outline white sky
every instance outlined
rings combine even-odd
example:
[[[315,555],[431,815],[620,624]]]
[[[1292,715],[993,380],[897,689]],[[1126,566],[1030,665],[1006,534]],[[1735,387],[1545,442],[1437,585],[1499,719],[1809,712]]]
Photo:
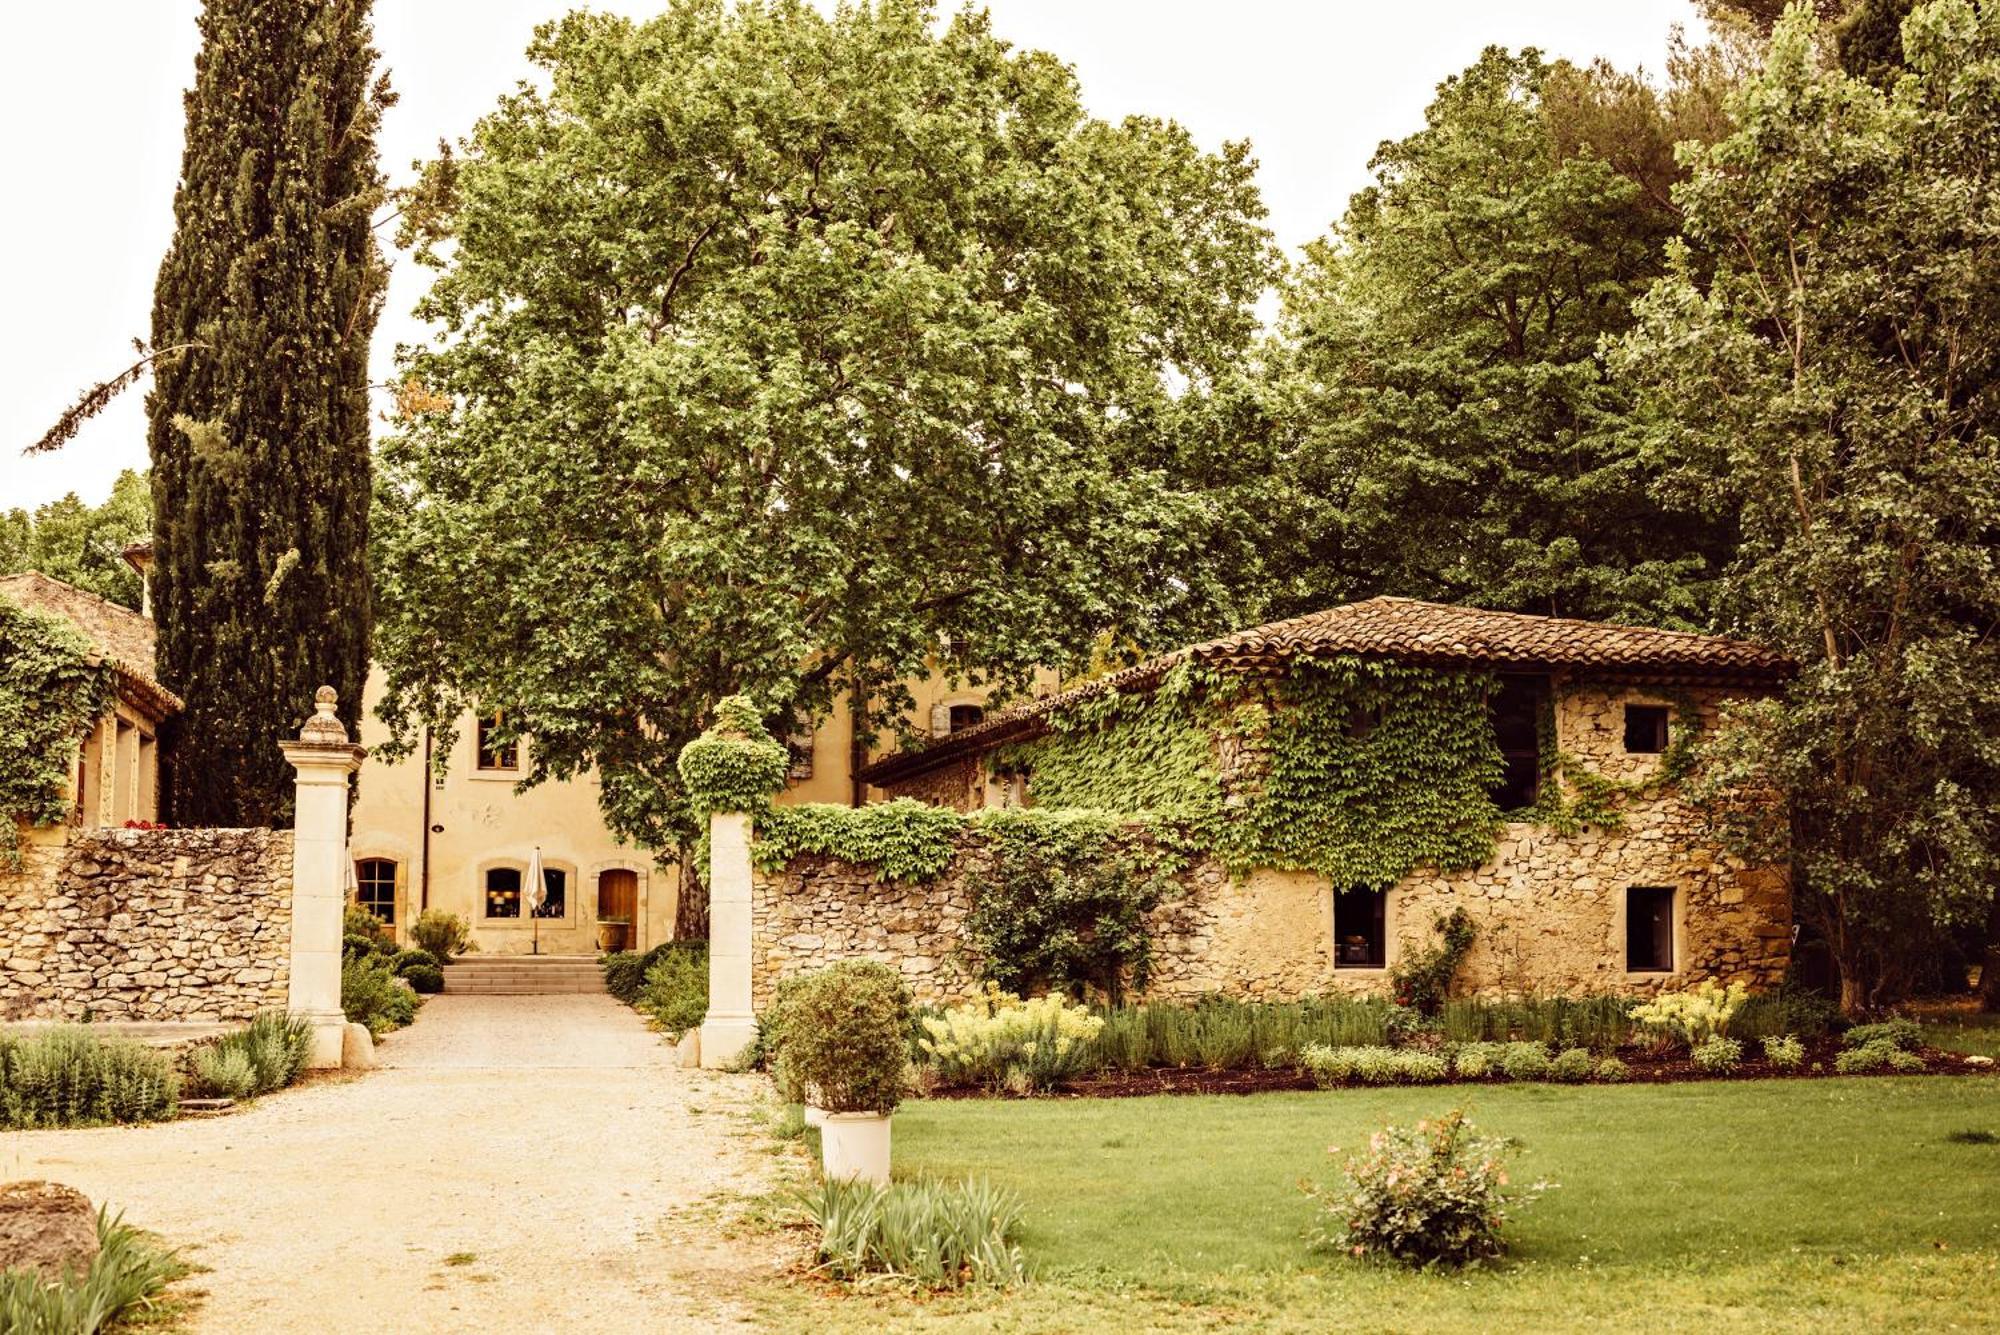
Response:
[[[26,458],[20,454],[84,387],[130,363],[130,339],[148,333],[154,273],[169,239],[183,128],[181,93],[192,77],[198,0],[43,0],[8,6],[9,39],[0,50],[0,177],[15,202],[0,218],[0,506],[35,506],[73,490],[94,503],[106,496],[118,469],[146,465],[142,385],[133,389],[56,454]],[[1471,63],[1486,44],[1534,45],[1553,55],[1662,70],[1671,24],[1700,28],[1690,0],[1340,0],[988,0],[998,33],[1020,45],[1049,50],[1076,66],[1088,108],[1107,119],[1135,111],[1177,118],[1209,147],[1232,137],[1252,140],[1273,230],[1288,251],[1323,232],[1367,179],[1366,164],[1378,142],[1415,130],[1437,81]],[[377,45],[402,100],[385,118],[381,155],[394,183],[443,136],[457,138],[529,69],[521,53],[535,24],[564,10],[564,0],[375,0]],[[376,380],[388,378],[394,345],[422,335],[409,313],[422,279],[414,265],[398,261],[375,343]],[[601,0],[591,7],[641,15],[662,8],[658,0]]]

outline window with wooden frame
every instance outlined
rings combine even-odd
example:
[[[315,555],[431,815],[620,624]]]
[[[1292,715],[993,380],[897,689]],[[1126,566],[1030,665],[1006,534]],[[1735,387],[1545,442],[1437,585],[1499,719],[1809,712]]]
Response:
[[[1627,889],[1626,922],[1626,967],[1628,972],[1673,972],[1674,966],[1674,890],[1670,887],[1635,887]]]
[[[1359,968],[1380,969],[1386,967],[1386,891],[1358,889],[1337,892],[1334,899],[1334,960],[1336,968]]]
[[[1537,799],[1542,770],[1541,741],[1541,720],[1548,694],[1548,683],[1544,677],[1511,676],[1503,678],[1498,689],[1489,698],[1489,710],[1503,766],[1501,781],[1492,791],[1493,800],[1501,812],[1516,812],[1532,806]]]
[[[356,861],[356,903],[386,925],[394,926],[396,920],[396,886],[397,864],[389,859],[366,858]]]
[[[984,721],[985,713],[983,706],[973,703],[951,704],[948,713],[948,732],[956,733],[977,725]]]
[[[482,771],[510,771],[519,769],[519,747],[517,739],[500,740],[498,735],[502,724],[502,714],[497,712],[480,718],[477,724],[477,768]]]
[[[1627,753],[1656,754],[1663,753],[1668,749],[1670,728],[1668,710],[1665,706],[1628,704],[1624,708],[1624,748]]]

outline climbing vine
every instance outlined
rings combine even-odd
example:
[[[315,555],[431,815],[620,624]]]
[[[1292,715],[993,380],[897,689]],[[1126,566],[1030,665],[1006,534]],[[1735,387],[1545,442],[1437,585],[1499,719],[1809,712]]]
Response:
[[[960,838],[972,820],[966,813],[905,799],[856,807],[821,804],[773,807],[758,818],[752,861],[765,871],[778,871],[799,855],[819,855],[874,868],[884,880],[917,883],[934,879],[949,868]]]
[[[1617,831],[1625,826],[1624,806],[1629,800],[1655,793],[1686,778],[1696,762],[1702,725],[1699,709],[1684,691],[1667,695],[1675,711],[1668,746],[1654,772],[1642,781],[1622,780],[1590,770],[1577,756],[1559,747],[1553,699],[1544,699],[1537,722],[1542,765],[1536,800],[1524,813],[1527,818],[1562,835],[1573,835],[1586,826]]]
[[[1209,674],[1184,663],[1171,670],[1150,693],[1106,692],[1052,718],[1050,734],[999,749],[992,762],[995,774],[1028,773],[1039,806],[1158,813],[1194,825],[1210,823],[1222,813],[1222,785],[1215,765],[1213,740],[1219,683]]]
[[[110,704],[111,668],[96,661],[85,639],[60,618],[30,611],[0,597],[0,866],[20,866],[20,824],[50,825],[68,817],[68,778],[74,746]]]
[[[1491,679],[1483,673],[1445,671],[1381,660],[1342,657],[1300,661],[1277,686],[1263,741],[1265,769],[1227,829],[1220,854],[1235,871],[1260,866],[1316,872],[1340,886],[1383,887],[1425,863],[1448,871],[1475,866],[1492,854],[1500,819],[1490,795],[1503,766],[1485,708]]]
[[[784,746],[770,737],[755,706],[744,696],[730,696],[717,703],[715,723],[682,749],[677,764],[691,807],[701,818],[718,811],[761,812],[784,785],[790,761]]]

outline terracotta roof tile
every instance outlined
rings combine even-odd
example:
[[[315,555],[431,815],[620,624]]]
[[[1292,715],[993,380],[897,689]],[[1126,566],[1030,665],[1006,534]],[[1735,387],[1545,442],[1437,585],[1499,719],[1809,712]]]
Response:
[[[182,701],[158,683],[154,673],[156,631],[152,621],[140,613],[42,573],[34,571],[0,577],[0,594],[31,610],[54,614],[68,620],[119,674],[121,685],[143,706],[160,716],[180,709]]]
[[[861,777],[875,783],[921,772],[952,757],[1044,731],[1053,712],[1107,692],[1152,686],[1180,663],[1190,660],[1225,671],[1268,673],[1295,656],[1364,655],[1446,666],[1575,671],[1752,686],[1773,684],[1791,675],[1795,667],[1787,658],[1748,642],[1710,635],[1487,610],[1382,596],[1252,628],[1160,656],[1089,683],[990,717],[980,724],[923,746],[882,758],[863,770]]]

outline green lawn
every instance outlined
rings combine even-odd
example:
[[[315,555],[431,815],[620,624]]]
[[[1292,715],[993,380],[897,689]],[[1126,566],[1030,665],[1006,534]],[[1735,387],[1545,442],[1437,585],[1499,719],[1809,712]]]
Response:
[[[2000,1058],[2000,1015],[1966,1011],[1957,1011],[1925,1020],[1926,1041],[1941,1049]]]
[[[985,1330],[1200,1329],[1540,1330],[1584,1326],[1659,1329],[1971,1329],[2000,1327],[2000,1145],[1951,1142],[1952,1131],[2000,1131],[2000,1077],[1692,1083],[1672,1086],[1419,1088],[1213,1098],[926,1102],[905,1105],[894,1123],[898,1175],[983,1175],[1017,1190],[1028,1203],[1027,1251],[1040,1280],[1017,1293],[923,1300],[785,1290],[769,1293],[767,1315],[780,1325],[829,1331],[886,1326]],[[1463,1105],[1482,1129],[1518,1138],[1517,1176],[1561,1184],[1516,1222],[1514,1255],[1498,1268],[1458,1275],[1415,1275],[1308,1252],[1313,1206],[1297,1183],[1334,1175],[1328,1145],[1355,1146],[1380,1125]]]

